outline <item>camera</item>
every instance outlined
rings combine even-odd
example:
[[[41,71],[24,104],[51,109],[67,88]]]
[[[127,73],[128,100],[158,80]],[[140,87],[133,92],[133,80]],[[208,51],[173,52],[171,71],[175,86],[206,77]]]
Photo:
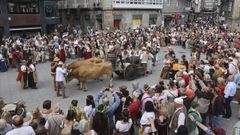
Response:
[[[105,91],[109,91],[111,89],[107,87],[106,89],[105,87]]]

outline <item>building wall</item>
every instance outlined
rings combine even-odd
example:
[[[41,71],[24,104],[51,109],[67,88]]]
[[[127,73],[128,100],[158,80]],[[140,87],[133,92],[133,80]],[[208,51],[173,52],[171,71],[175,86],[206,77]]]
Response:
[[[224,16],[226,20],[225,21],[224,23],[228,24],[229,27],[230,25],[230,27],[239,31],[240,31],[240,25],[239,27],[240,23],[240,0],[230,0],[228,1],[224,3],[223,3],[221,11],[224,12]]]
[[[240,0],[234,0],[232,14],[232,19],[238,19],[240,16]]]
[[[27,12],[20,12],[17,10],[14,11],[13,6],[9,8],[8,7],[8,0],[0,0],[1,17],[0,22],[0,28],[2,25],[3,29],[3,32],[4,36],[8,36],[14,31],[19,32],[26,31],[27,29],[25,28],[32,29],[36,29],[40,31],[40,29],[42,33],[46,33],[49,29],[46,27],[53,28],[49,26],[53,26],[59,23],[58,11],[56,5],[57,0],[38,0],[36,4],[37,6],[38,4],[38,11],[32,12],[33,11]],[[13,28],[19,28],[18,31],[17,30]],[[48,12],[45,10],[48,9]]]
[[[34,14],[29,15],[25,15],[21,14],[23,15],[9,15],[9,20],[10,18],[9,23],[10,27],[17,27],[26,26],[30,26],[34,25],[32,26],[40,25],[41,18],[40,15],[32,15]]]
[[[134,25],[134,16],[140,16],[141,23],[139,24],[144,27],[148,27],[149,25],[149,19],[150,15],[156,15],[157,19],[156,17],[156,25],[160,25],[161,23],[161,15],[158,10],[114,10],[113,12],[113,16],[119,16],[121,21],[120,27],[121,29],[125,29],[132,28]]]
[[[185,7],[187,6],[186,4],[186,0],[163,0],[164,6],[163,4],[163,8],[162,10],[163,14],[172,13],[180,13],[185,12]]]
[[[166,26],[170,24],[169,18],[170,20],[174,20],[175,16],[179,16],[179,20],[178,23],[182,23],[187,20],[188,16],[188,12],[184,9],[187,7],[190,7],[190,2],[185,0],[163,0],[164,3],[162,11],[162,25],[165,25]],[[168,18],[168,21],[165,19]]]
[[[0,14],[0,27],[3,27],[3,18]]]

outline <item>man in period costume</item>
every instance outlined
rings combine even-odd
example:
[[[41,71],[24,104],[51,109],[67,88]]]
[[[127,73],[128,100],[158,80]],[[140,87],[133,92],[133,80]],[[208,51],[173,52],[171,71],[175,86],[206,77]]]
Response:
[[[63,99],[68,97],[65,95],[65,89],[64,82],[65,78],[66,70],[62,61],[61,60],[58,64],[57,68],[56,69],[56,76],[57,90],[57,96],[61,96],[60,93],[61,90],[62,94]]]
[[[175,135],[177,133],[177,129],[182,125],[185,125],[187,111],[183,103],[183,99],[181,98],[175,98],[174,100],[174,104],[175,110],[172,118],[169,125],[169,135]]]
[[[54,90],[56,91],[56,87],[57,89],[56,84],[56,70],[58,63],[58,62],[61,60],[57,57],[56,56],[51,64],[51,74],[53,81]]]

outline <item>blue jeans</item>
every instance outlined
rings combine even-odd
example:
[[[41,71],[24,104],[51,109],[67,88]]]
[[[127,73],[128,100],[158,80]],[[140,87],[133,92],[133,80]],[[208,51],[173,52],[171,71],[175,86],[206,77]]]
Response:
[[[212,127],[216,128],[220,128],[221,126],[221,121],[220,116],[212,116]]]

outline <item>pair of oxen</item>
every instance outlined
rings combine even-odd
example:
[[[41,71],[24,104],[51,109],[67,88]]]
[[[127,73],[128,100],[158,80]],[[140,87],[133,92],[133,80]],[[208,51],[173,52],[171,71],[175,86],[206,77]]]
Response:
[[[96,59],[95,57],[90,59],[79,61],[75,61],[67,65],[67,70],[68,72],[65,79],[66,79],[66,82],[70,82],[73,79],[77,79],[80,83],[80,89],[83,89],[85,92],[87,89],[87,81],[90,80],[97,80],[104,76],[105,74],[109,81],[109,86],[111,87],[113,86],[112,82],[113,78],[113,70],[112,63],[108,61],[104,61],[103,59],[97,58]]]

